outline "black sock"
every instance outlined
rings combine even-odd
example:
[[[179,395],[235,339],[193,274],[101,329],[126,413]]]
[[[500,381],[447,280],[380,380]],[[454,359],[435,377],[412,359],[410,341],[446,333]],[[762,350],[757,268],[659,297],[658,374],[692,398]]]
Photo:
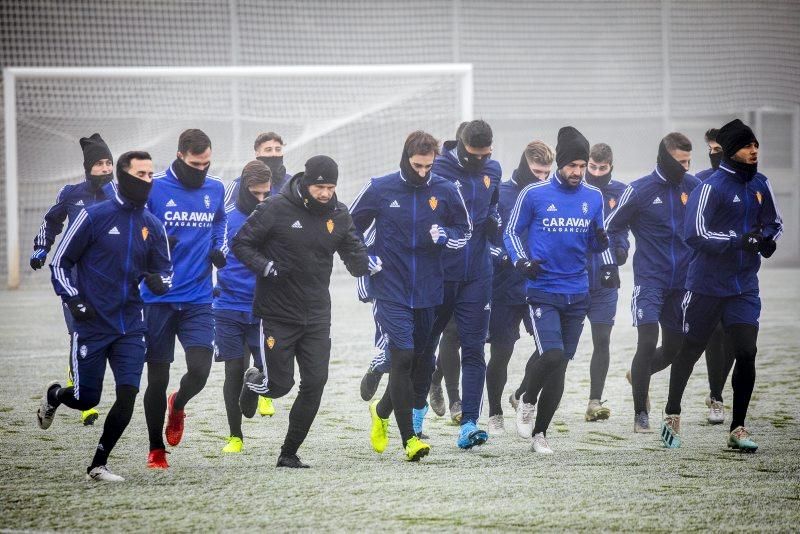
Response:
[[[190,347],[186,349],[186,356],[187,370],[181,379],[179,389],[174,400],[174,408],[177,410],[183,410],[186,404],[204,388],[211,369],[213,357],[213,353],[212,349],[205,347]]]
[[[241,358],[231,360],[225,360],[225,376],[223,388],[223,395],[228,422],[231,436],[243,439],[242,428],[242,414],[239,405],[239,398],[243,383],[243,379],[246,363],[249,359]]]
[[[756,377],[755,361],[757,350],[758,327],[754,325],[737,324],[731,326],[728,330],[726,338],[726,344],[733,353],[735,360],[735,364],[732,381],[733,393],[733,400],[732,419],[730,427],[731,431],[740,426],[744,426],[747,413]]]
[[[138,388],[127,385],[123,385],[116,388],[116,399],[106,417],[104,424],[103,432],[101,436],[93,459],[91,464],[87,470],[87,473],[96,466],[106,465],[108,457],[111,452],[132,418]]]
[[[297,395],[289,414],[289,423],[287,433],[281,449],[281,455],[296,455],[297,451],[304,441],[317,414],[327,379],[327,368],[325,375],[316,377],[313,381],[303,380],[301,371],[301,379]]]
[[[669,415],[679,415],[681,412],[681,400],[694,366],[705,349],[708,340],[699,341],[688,338],[684,338],[681,349],[675,357],[670,370],[669,395],[665,410],[665,413]]]
[[[646,400],[649,393],[649,388],[651,373],[651,362],[654,356],[658,339],[659,329],[659,325],[655,323],[643,325],[637,327],[638,332],[637,349],[631,364],[631,376],[634,406],[635,415],[646,410]]]
[[[502,404],[502,396],[504,387],[507,381],[507,368],[514,349],[514,343],[507,344],[491,343],[490,348],[490,352],[491,356],[486,369],[486,385],[489,408],[489,416],[499,415],[503,415]]]
[[[565,375],[569,360],[563,359],[551,372],[547,381],[542,389],[538,400],[536,416],[533,432],[534,435],[540,432],[546,434],[555,412],[559,404],[563,394],[565,381]]]
[[[531,367],[531,371],[524,389],[524,402],[531,404],[536,404],[540,393],[544,385],[551,379],[551,375],[555,376],[565,360],[563,351],[559,349],[552,349],[547,351],[534,361]]]
[[[148,430],[150,450],[165,448],[163,436],[163,431],[167,401],[166,393],[169,381],[170,362],[147,362],[148,383],[143,400],[146,421]]]
[[[514,394],[516,399],[520,399],[525,392],[525,388],[528,381],[529,381],[532,374],[535,362],[541,357],[538,351],[534,351],[534,352],[529,358],[526,364],[524,375],[519,387],[517,389]]]
[[[609,367],[610,357],[610,341],[612,325],[608,324],[599,324],[591,323],[591,329],[593,344],[593,351],[590,366],[590,392],[589,399],[596,399],[601,400]]]
[[[458,335],[458,331],[452,319],[442,334],[439,346],[438,363],[441,369],[444,378],[448,399],[450,405],[461,400],[459,391],[461,370],[460,367],[460,341]]]
[[[413,397],[414,393],[412,378],[412,371],[414,354],[414,350],[402,350],[391,346],[391,369],[387,388],[390,394],[391,402],[401,437],[403,447],[409,439],[414,436],[412,418]]]
[[[378,402],[376,406],[376,411],[379,417],[383,419],[387,419],[391,415],[393,411],[393,407],[391,399],[391,393],[390,388],[388,384],[381,398]],[[391,378],[391,372],[390,375]]]
[[[725,335],[723,327],[720,322],[715,329],[706,347],[705,354],[708,376],[710,397],[715,400],[723,402],[722,394],[729,370],[728,363],[729,358],[724,346],[724,341]]]

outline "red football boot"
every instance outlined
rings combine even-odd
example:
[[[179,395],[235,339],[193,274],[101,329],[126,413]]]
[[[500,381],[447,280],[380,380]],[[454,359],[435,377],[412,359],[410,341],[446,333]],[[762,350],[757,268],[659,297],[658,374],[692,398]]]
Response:
[[[166,458],[166,453],[165,449],[154,449],[149,452],[147,462],[147,467],[151,469],[167,469],[169,465]]]
[[[165,433],[167,443],[171,446],[175,446],[179,444],[182,438],[184,430],[184,426],[185,410],[174,410],[174,400],[177,392],[173,392],[168,399],[168,415]]]

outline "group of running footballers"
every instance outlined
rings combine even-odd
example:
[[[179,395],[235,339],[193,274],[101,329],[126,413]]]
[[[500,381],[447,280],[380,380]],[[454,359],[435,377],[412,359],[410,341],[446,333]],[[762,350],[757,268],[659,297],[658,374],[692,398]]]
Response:
[[[630,232],[634,236],[632,316],[639,338],[627,378],[633,389],[635,433],[650,433],[649,376],[670,366],[669,395],[661,428],[661,442],[670,449],[681,446],[681,398],[695,363],[705,350],[709,379],[708,423],[725,422],[722,390],[732,367],[733,400],[728,446],[750,453],[758,448],[744,422],[753,389],[760,302],[757,276],[761,258],[773,255],[783,226],[768,179],[757,171],[759,143],[750,128],[737,119],[706,133],[711,169],[689,175],[692,143],[678,131],[661,139],[653,172],[627,185],[612,178],[614,161],[611,146],[591,143],[573,126],[559,129],[555,151],[539,139],[528,143],[509,179],[502,181],[500,164],[492,158],[493,131],[483,119],[461,123],[454,140],[442,143],[422,130],[407,136],[397,171],[368,181],[349,208],[337,200],[338,166],[328,155],[309,158],[302,172],[290,176],[283,165],[284,140],[272,131],[256,137],[253,158],[229,185],[208,173],[212,158],[211,140],[199,129],[186,130],[179,137],[176,159],[162,173],[154,174],[152,157],[145,151],[126,152],[114,161],[110,150],[98,133],[81,140],[86,180],[63,187],[35,237],[30,267],[42,269],[57,236],[68,226],[50,261],[53,287],[62,300],[70,339],[69,380],[48,383],[37,411],[38,426],[49,428],[60,404],[80,411],[83,424],[95,423],[107,361],[112,370],[117,393],[86,476],[95,481],[123,481],[107,467],[108,456],[131,419],[146,361],[148,380],[143,402],[150,443],[147,467],[168,469],[166,443],[175,448],[183,439],[186,404],[204,388],[214,360],[225,363],[223,396],[230,432],[224,454],[243,451],[242,417],[274,415],[273,401],[292,391],[295,360],[301,377],[277,467],[308,468],[297,455],[317,413],[328,376],[331,345],[330,279],[335,252],[356,279],[359,299],[372,304],[377,352],[361,382],[361,397],[369,403],[371,445],[379,454],[388,447],[390,418],[393,411],[405,459],[416,462],[431,452],[422,428],[429,408],[445,416],[444,378],[452,421],[460,426],[456,446],[470,450],[505,432],[502,402],[507,370],[522,324],[535,342],[520,385],[509,395],[518,435],[530,441],[534,453],[552,454],[546,433],[562,397],[567,366],[574,356],[587,316],[594,344],[586,422],[610,418],[603,396],[620,284],[619,267],[627,261]],[[176,337],[185,349],[186,369],[175,392],[167,395]],[[489,405],[488,432],[479,426],[485,383]],[[373,401],[383,374],[390,375],[383,396]],[[491,345],[488,366],[483,352],[487,342]]]

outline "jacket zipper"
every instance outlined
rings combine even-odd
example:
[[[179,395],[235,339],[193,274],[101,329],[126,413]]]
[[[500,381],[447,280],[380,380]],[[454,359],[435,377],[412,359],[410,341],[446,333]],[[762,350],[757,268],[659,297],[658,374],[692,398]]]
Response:
[[[413,310],[414,306],[414,295],[416,288],[416,222],[417,190],[415,187],[413,190],[412,215],[412,267],[411,272],[412,276],[411,299],[410,305]]]
[[[750,202],[747,181],[744,185],[743,195],[745,199],[745,216],[742,229],[742,236],[749,231],[747,228],[749,216],[749,208]],[[744,250],[740,248],[739,255],[739,268],[735,276],[737,291],[740,295],[742,292],[739,277],[739,273],[743,270]]]
[[[133,219],[132,212],[129,216],[129,235],[124,274],[123,283],[123,298],[122,305],[120,309],[120,324],[122,333],[125,334],[124,315],[125,304],[127,301],[128,277],[130,262],[130,256],[132,244],[133,228]]]
[[[469,180],[471,184],[472,188],[472,197],[471,202],[470,217],[473,222],[473,236],[477,230],[474,226],[475,217],[476,189],[475,180],[470,177]],[[465,261],[464,280],[468,279],[469,272],[470,244],[471,239],[465,243]]]
[[[676,268],[676,262],[674,250],[675,234],[675,226],[674,203],[674,196],[673,192],[668,190],[668,195],[670,199],[670,215],[672,232],[671,235],[670,249],[672,268],[671,281],[670,285],[670,289],[674,288],[674,279]]]

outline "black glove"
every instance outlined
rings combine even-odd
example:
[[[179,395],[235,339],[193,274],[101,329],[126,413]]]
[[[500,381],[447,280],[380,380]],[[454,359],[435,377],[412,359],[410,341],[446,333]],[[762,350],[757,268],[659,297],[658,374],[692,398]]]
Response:
[[[596,240],[600,247],[604,249],[608,247],[609,241],[608,237],[604,229],[600,227],[597,227],[595,233]]]
[[[504,254],[499,258],[497,266],[498,270],[507,268],[507,267],[511,266],[511,260],[509,255],[508,254]]]
[[[628,256],[628,251],[621,247],[616,247],[614,250],[617,266],[622,266],[626,263]]]
[[[227,263],[226,257],[222,251],[218,249],[213,249],[209,255],[209,257],[212,263],[217,269],[221,269],[225,267]]]
[[[487,218],[484,224],[484,230],[486,235],[488,239],[493,239],[497,236],[501,223],[500,219],[498,216],[490,214]]]
[[[262,274],[263,277],[279,280],[277,279],[285,279],[290,276],[291,270],[286,264],[276,261],[269,260]]]
[[[177,237],[175,236],[169,235],[167,236],[168,246],[171,252],[172,252],[179,241]]]
[[[78,295],[69,299],[66,303],[71,314],[76,321],[84,321],[92,319],[95,315],[95,312],[91,306],[83,301]]]
[[[769,258],[773,255],[776,250],[777,246],[775,240],[771,238],[765,238],[760,241],[758,252],[765,258]]]
[[[30,258],[30,265],[33,270],[37,270],[41,268],[45,265],[47,253],[44,248],[36,248]]]
[[[760,251],[760,246],[763,239],[760,233],[756,232],[749,232],[740,237],[740,248],[747,252],[751,253],[756,254]]]
[[[147,273],[144,277],[145,284],[153,294],[160,296],[165,294],[169,289],[169,285],[164,282],[160,274],[156,273]]]
[[[524,259],[518,259],[514,266],[516,270],[529,279],[534,280],[536,279],[541,271],[540,264],[545,262],[543,261],[535,261]]]
[[[620,288],[619,267],[616,265],[611,264],[601,265],[600,271],[601,281],[601,286],[605,288]]]

